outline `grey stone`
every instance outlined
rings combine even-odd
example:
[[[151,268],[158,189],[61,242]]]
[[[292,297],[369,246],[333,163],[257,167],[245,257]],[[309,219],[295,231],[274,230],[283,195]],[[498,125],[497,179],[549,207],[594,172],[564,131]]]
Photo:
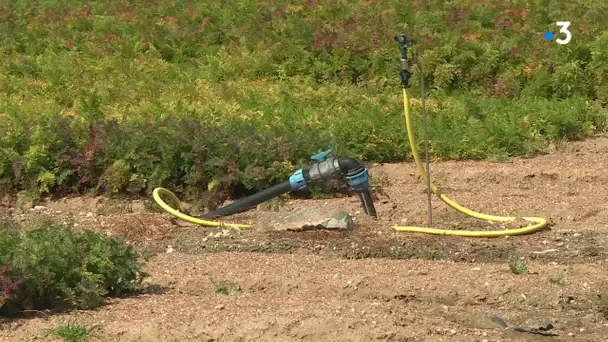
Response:
[[[342,230],[352,231],[355,225],[352,216],[347,212],[341,210],[322,208],[305,208],[288,212],[258,212],[258,218],[255,225],[258,230],[267,231],[295,231],[321,229]]]

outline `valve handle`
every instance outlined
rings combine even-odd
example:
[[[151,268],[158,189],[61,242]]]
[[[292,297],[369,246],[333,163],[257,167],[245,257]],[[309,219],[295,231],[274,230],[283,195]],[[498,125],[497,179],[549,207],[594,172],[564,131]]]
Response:
[[[328,149],[328,150],[321,152],[312,156],[311,155],[311,160],[319,162],[322,162],[326,160],[327,156],[331,153],[333,149]]]

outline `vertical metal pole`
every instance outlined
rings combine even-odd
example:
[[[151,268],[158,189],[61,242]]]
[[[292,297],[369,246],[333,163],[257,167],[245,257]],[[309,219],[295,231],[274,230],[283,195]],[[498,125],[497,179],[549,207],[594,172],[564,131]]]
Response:
[[[416,64],[418,70],[420,74],[421,89],[422,99],[422,106],[424,126],[425,155],[426,163],[427,181],[428,203],[428,217],[429,225],[432,225],[432,194],[431,187],[430,164],[428,152],[428,139],[427,120],[427,116],[425,102],[426,95],[425,92],[423,72],[422,68],[418,60]]]
[[[432,197],[430,170],[430,165],[428,153],[428,137],[427,120],[425,100],[423,71],[417,58],[414,54],[414,62],[417,66],[420,73],[421,88],[424,125],[425,156],[426,162],[426,173],[428,197],[428,217],[429,225],[432,225],[432,205],[431,201]],[[401,69],[400,73],[401,83],[403,87],[409,87],[408,81],[411,74],[408,70],[407,59],[407,47],[414,42],[412,41],[408,41],[404,33],[401,35],[393,37],[399,44],[401,55]]]

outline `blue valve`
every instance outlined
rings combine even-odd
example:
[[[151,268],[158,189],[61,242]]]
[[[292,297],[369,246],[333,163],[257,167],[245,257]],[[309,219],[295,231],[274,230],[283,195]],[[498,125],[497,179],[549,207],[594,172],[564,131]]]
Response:
[[[321,152],[312,156],[311,155],[311,160],[319,162],[322,162],[326,160],[327,156],[331,153],[333,149],[328,149],[328,150]]]

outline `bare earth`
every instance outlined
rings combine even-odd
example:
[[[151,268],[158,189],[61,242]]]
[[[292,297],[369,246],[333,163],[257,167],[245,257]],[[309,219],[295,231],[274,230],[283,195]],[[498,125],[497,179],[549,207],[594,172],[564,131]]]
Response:
[[[433,180],[449,197],[469,208],[486,213],[513,216],[541,216],[551,220],[550,228],[531,235],[503,238],[461,238],[394,232],[393,224],[426,225],[426,189],[413,163],[372,166],[371,171],[376,190],[377,221],[364,216],[356,196],[329,200],[287,200],[280,205],[280,211],[303,206],[344,208],[357,217],[354,232],[307,231],[303,232],[270,232],[201,227],[179,221],[162,213],[142,212],[137,208],[101,199],[68,199],[44,204],[45,209],[19,211],[0,208],[0,213],[27,220],[42,215],[74,219],[77,228],[100,229],[111,235],[123,234],[134,244],[158,252],[144,269],[152,275],[147,282],[166,289],[128,298],[115,299],[99,310],[0,321],[0,337],[6,341],[53,341],[47,331],[64,322],[76,322],[92,328],[106,341],[558,341],[608,341],[608,136],[556,147],[539,157],[503,163],[477,162],[436,162],[432,164]],[[433,198],[434,227],[469,229],[497,229],[501,227],[470,219]],[[532,327],[552,323],[554,337],[515,331],[514,327]],[[515,260],[526,265],[528,273],[514,275],[508,265]],[[257,211],[233,216],[229,222],[247,222],[255,218]],[[509,323],[507,329],[492,320],[494,314]]]

